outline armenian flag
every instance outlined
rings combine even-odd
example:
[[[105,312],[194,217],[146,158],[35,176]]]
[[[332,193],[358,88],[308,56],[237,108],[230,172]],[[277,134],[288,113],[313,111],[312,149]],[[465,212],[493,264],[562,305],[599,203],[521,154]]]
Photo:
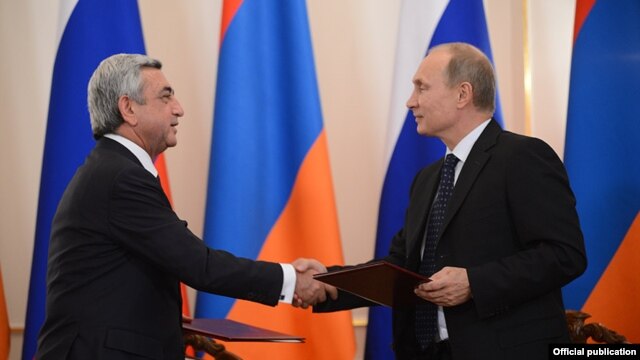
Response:
[[[323,124],[305,0],[275,1],[247,0],[242,1],[224,0],[223,15],[208,187],[204,239],[210,247],[227,250],[242,257],[288,263],[299,257],[316,258],[325,264],[342,264],[343,260],[328,155],[326,134]],[[317,314],[282,304],[274,308],[199,292],[197,298],[196,317],[227,318],[257,326],[305,337],[305,344],[241,343],[228,343],[226,348],[246,358],[301,359],[353,359],[355,352],[355,342],[350,312]]]
[[[640,343],[640,310],[637,305],[640,301],[640,284],[637,280],[640,262],[640,104],[636,99],[640,94],[640,33],[640,2],[633,0],[577,0],[564,160],[577,201],[577,208],[584,236],[589,264],[585,273],[563,289],[565,307],[573,309],[581,309],[593,316],[589,321],[602,323],[626,336],[633,343]]]

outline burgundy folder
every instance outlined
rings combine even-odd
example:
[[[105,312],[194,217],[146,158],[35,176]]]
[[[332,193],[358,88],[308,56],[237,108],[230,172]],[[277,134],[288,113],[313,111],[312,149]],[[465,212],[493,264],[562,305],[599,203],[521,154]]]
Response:
[[[286,342],[303,343],[305,338],[286,334],[253,326],[227,319],[194,318],[187,322],[183,322],[183,329],[202,335],[216,339],[229,342],[250,342]]]
[[[430,281],[428,277],[410,271],[385,261],[377,261],[340,270],[326,273],[318,274],[313,277],[317,280],[326,283],[370,301],[391,307],[414,305],[425,300],[415,295],[414,290],[419,284]]]

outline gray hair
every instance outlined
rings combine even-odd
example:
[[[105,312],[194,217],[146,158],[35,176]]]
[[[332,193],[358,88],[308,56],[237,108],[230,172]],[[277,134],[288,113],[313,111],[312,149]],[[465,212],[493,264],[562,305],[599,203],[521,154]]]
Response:
[[[88,85],[88,96],[87,100],[93,135],[96,140],[104,135],[115,131],[124,121],[118,107],[119,98],[125,95],[140,104],[144,104],[143,90],[144,84],[140,76],[142,68],[152,68],[161,69],[162,65],[160,61],[141,54],[117,54],[104,59],[99,65],[92,75]]]
[[[477,109],[489,111],[492,113],[495,111],[495,95],[496,91],[495,78],[495,73],[491,62],[483,52],[477,48],[467,43],[449,43],[436,46],[430,50],[441,49],[451,54],[451,59],[445,71],[448,86],[453,87],[463,82],[469,82],[473,88],[473,104]]]

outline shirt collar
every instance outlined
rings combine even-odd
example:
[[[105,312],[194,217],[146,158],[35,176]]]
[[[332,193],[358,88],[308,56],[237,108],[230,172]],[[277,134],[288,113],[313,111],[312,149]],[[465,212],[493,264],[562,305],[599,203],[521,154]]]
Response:
[[[484,130],[489,123],[491,119],[487,119],[487,120],[480,124],[462,139],[456,146],[453,150],[447,148],[446,153],[447,155],[453,153],[460,161],[460,163],[464,163],[466,160],[473,146]]]
[[[138,145],[132,141],[120,135],[111,133],[103,136],[105,137],[114,140],[122,145],[135,155],[145,169],[155,177],[158,177],[158,172],[154,165],[153,161],[148,153]]]

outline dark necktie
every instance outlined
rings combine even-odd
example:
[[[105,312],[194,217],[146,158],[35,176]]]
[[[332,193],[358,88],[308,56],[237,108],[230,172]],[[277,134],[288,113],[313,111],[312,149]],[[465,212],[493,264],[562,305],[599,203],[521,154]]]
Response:
[[[419,269],[419,273],[428,276],[432,276],[436,269],[435,252],[439,235],[443,225],[447,206],[453,192],[454,186],[455,167],[459,159],[452,154],[446,156],[441,170],[440,179],[436,196],[431,208],[428,218],[425,234],[425,245],[422,260]],[[437,332],[437,307],[434,303],[425,302],[416,306],[416,337],[421,348],[426,349],[435,339]]]

